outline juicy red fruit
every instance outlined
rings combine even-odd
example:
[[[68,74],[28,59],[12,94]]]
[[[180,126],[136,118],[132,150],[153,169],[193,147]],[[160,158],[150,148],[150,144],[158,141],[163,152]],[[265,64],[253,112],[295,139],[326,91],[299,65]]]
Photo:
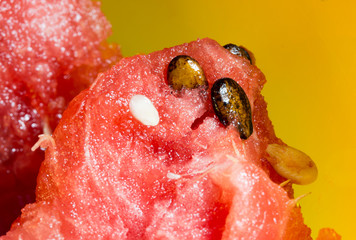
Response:
[[[44,158],[43,151],[32,152],[31,148],[38,138],[38,134],[47,133],[54,129],[62,115],[63,110],[74,96],[89,85],[96,77],[98,72],[104,71],[121,57],[116,45],[109,45],[103,42],[110,32],[110,26],[101,12],[99,3],[88,0],[77,0],[49,1],[32,0],[18,1],[2,0],[0,4],[0,200],[0,234],[4,234],[9,229],[12,222],[20,213],[20,209],[27,203],[35,201],[35,191],[36,179],[40,165]]]
[[[112,239],[209,239],[215,238],[230,239],[280,239],[288,233],[290,221],[300,223],[292,230],[309,240],[311,231],[303,224],[301,216],[292,214],[295,210],[295,202],[288,197],[287,191],[278,185],[285,179],[274,176],[274,182],[269,178],[276,172],[265,162],[267,145],[271,143],[283,144],[275,135],[260,92],[265,81],[263,74],[247,60],[232,54],[213,40],[204,39],[147,55],[123,59],[109,71],[98,78],[90,88],[80,94],[71,102],[52,138],[47,137],[48,150],[40,172],[36,198],[37,202],[24,208],[22,216],[3,239],[30,238],[48,239],[54,237],[91,239],[95,238]],[[210,88],[216,80],[226,77],[233,79],[243,88],[251,104],[254,131],[248,139],[242,141],[235,127],[222,125],[216,116],[209,114],[214,112],[208,93],[203,95],[200,88],[183,90],[177,95],[167,83],[167,65],[177,55],[191,56],[201,65]],[[134,95],[143,95],[149,98],[159,115],[159,124],[152,126],[145,125],[131,113],[129,104]]]

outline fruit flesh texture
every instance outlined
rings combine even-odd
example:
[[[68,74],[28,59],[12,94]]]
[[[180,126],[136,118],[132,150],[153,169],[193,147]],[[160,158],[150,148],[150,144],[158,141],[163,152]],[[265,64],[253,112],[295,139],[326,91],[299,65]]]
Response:
[[[243,236],[247,239],[276,239],[289,236],[291,231],[301,239],[310,239],[310,229],[305,226],[299,210],[288,196],[292,194],[290,187],[286,190],[275,184],[286,180],[277,175],[265,160],[265,149],[269,143],[282,143],[274,134],[272,125],[267,115],[266,105],[260,92],[265,81],[263,74],[246,60],[233,55],[209,38],[146,55],[123,59],[107,73],[101,74],[91,87],[76,97],[64,113],[63,118],[53,135],[53,141],[47,141],[46,159],[41,166],[37,191],[37,202],[25,207],[22,215],[3,239],[30,238],[47,239],[52,237],[74,239],[160,239],[234,239]],[[242,141],[233,127],[224,127],[213,114],[209,94],[201,89],[185,90],[178,94],[172,93],[165,76],[169,61],[174,57],[182,54],[189,55],[198,61],[204,70],[210,86],[219,78],[228,77],[235,79],[244,89],[251,102],[254,130],[249,139]],[[146,126],[134,119],[129,110],[129,99],[138,93],[150,98],[160,115],[160,123],[156,126]],[[177,179],[167,177],[171,173],[180,175]]]
[[[40,1],[36,0],[16,1],[2,0],[0,4],[0,234],[4,234],[9,229],[12,222],[20,214],[20,210],[26,203],[35,201],[35,193],[36,178],[40,165],[44,158],[43,151],[32,152],[30,149],[37,140],[38,135],[54,129],[62,115],[63,110],[74,96],[87,87],[96,77],[98,73],[104,71],[120,58],[119,46],[106,44],[104,41],[110,33],[110,25],[100,10],[100,3],[87,0]]]

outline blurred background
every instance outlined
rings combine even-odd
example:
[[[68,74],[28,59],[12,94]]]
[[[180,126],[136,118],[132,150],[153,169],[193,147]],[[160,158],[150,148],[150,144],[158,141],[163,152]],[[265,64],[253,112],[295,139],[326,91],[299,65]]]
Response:
[[[313,193],[300,201],[306,222],[313,230],[313,237],[316,237],[318,230],[324,227],[332,227],[347,240],[356,236],[352,228],[356,214],[356,185],[354,180],[356,165],[356,129],[355,125],[356,107],[356,2],[344,0],[278,0],[268,1],[246,0],[195,1],[191,0],[172,1],[162,0],[142,1],[132,0],[128,1],[102,0],[102,9],[113,25],[113,34],[109,40],[120,43],[124,57],[140,53],[145,53],[206,37],[213,38],[223,45],[229,42],[244,46],[255,54],[256,64],[266,75],[267,81],[263,93],[268,104],[268,110],[278,136],[288,144],[309,154],[317,164],[319,169],[319,178],[315,183],[305,186],[296,186],[296,196],[309,192]]]

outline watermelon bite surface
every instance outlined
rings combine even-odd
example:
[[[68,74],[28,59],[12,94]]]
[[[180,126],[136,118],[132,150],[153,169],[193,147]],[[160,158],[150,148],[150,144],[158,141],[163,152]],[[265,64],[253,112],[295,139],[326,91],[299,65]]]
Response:
[[[45,0],[1,0],[0,5],[0,235],[6,233],[12,223],[20,213],[21,208],[26,204],[35,200],[36,177],[41,163],[44,158],[43,151],[32,152],[31,148],[36,141],[39,134],[45,133],[50,134],[51,130],[55,128],[66,106],[73,97],[95,80],[98,73],[107,69],[120,58],[120,52],[117,46],[103,42],[108,36],[110,32],[110,25],[100,10],[100,3],[89,0],[63,0],[59,1]]]
[[[52,136],[42,136],[40,143],[43,147],[47,147],[46,158],[40,169],[36,194],[36,202],[25,207],[20,218],[14,223],[11,230],[2,239],[209,239],[310,239],[310,229],[304,225],[302,217],[294,199],[290,184],[283,188],[279,184],[286,179],[278,175],[267,161],[266,147],[270,144],[284,144],[275,135],[267,114],[266,105],[260,92],[266,80],[258,68],[242,57],[233,55],[213,40],[204,39],[152,53],[123,59],[105,74],[100,74],[92,86],[73,99]],[[234,125],[224,126],[214,113],[209,89],[219,78],[232,78],[243,88],[250,102],[252,112],[253,134],[243,141]],[[173,90],[167,83],[167,73],[170,60],[179,55],[191,56],[200,64],[209,86],[192,89]],[[145,106],[155,121],[158,113],[158,124],[145,124],[140,115],[134,115],[133,111],[139,108],[135,99],[138,95],[146,101]]]

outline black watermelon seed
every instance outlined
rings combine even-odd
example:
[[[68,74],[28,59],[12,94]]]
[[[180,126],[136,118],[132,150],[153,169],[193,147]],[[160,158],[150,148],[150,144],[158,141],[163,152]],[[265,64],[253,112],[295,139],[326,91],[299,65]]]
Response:
[[[237,82],[230,78],[223,78],[216,81],[213,85],[211,91],[211,97],[214,110],[215,113],[223,125],[227,126],[231,124],[237,128],[239,132],[241,139],[246,139],[252,134],[253,130],[251,108],[249,100],[246,94],[242,88]]]
[[[224,48],[230,51],[230,53],[234,54],[235,55],[243,57],[249,60],[252,65],[252,61],[250,56],[247,50],[241,46],[238,46],[234,44],[231,43],[229,44],[224,45]]]

